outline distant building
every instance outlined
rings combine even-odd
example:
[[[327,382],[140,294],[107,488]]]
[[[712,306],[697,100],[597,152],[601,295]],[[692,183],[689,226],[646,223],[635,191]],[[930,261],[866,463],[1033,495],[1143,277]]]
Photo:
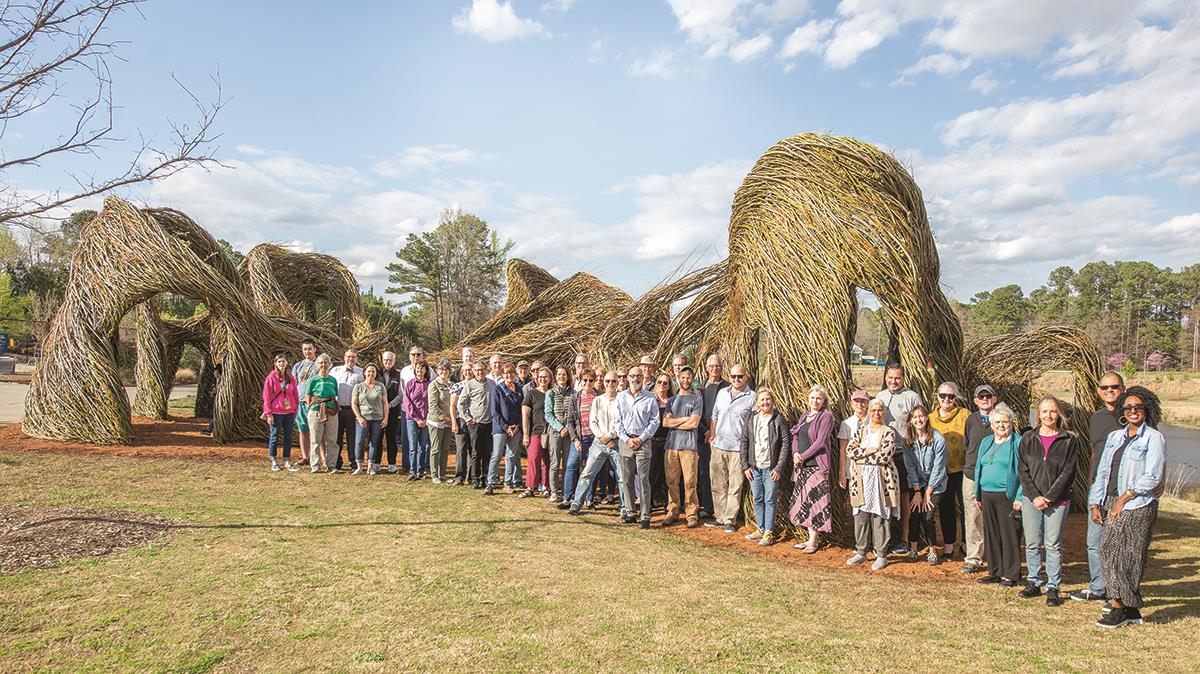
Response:
[[[864,350],[856,344],[851,346],[850,355],[851,364],[856,364],[854,365],[862,364],[863,360]]]

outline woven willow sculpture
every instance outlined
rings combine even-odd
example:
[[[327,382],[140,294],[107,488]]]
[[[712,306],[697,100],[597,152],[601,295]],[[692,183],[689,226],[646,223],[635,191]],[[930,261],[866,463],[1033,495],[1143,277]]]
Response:
[[[276,351],[294,352],[301,339],[314,338],[322,349],[335,353],[358,344],[366,357],[390,341],[382,330],[371,331],[363,313],[354,277],[333,257],[294,253],[270,245],[252,250],[241,270],[235,270],[214,239],[183,213],[166,209],[139,210],[121,199],[109,197],[97,217],[82,229],[63,303],[44,346],[44,354],[27,393],[24,432],[34,437],[79,440],[103,444],[124,443],[131,441],[130,405],[117,371],[111,338],[123,317],[137,307],[139,328],[139,388],[145,388],[134,407],[157,418],[164,413],[171,380],[184,343],[201,342],[206,354],[220,355],[225,373],[214,404],[214,439],[224,442],[266,435],[258,416],[261,382]],[[163,291],[201,301],[210,313],[187,321],[173,322],[159,320],[152,298]],[[319,299],[327,308],[320,325],[309,322],[308,305],[317,306]],[[338,326],[345,334],[338,334],[327,325]]]

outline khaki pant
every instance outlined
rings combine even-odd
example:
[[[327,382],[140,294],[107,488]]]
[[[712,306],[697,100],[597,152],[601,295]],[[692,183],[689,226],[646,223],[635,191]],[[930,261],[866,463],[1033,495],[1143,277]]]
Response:
[[[741,494],[745,481],[745,475],[742,469],[740,453],[736,451],[726,451],[714,446],[710,462],[710,475],[714,506],[714,518],[719,522],[728,524],[735,523],[740,509]]]
[[[984,533],[983,512],[975,507],[976,487],[975,482],[964,474],[962,481],[963,494],[964,526],[964,542],[966,563],[982,564],[985,558],[984,549]]]
[[[335,413],[326,415],[323,421],[320,411],[311,408],[308,413],[308,421],[310,437],[310,446],[309,455],[311,467],[317,467],[323,456],[327,470],[335,467],[340,453],[338,442],[338,417]]]
[[[668,491],[667,517],[674,518],[679,517],[682,502],[689,523],[699,521],[699,501],[697,491],[699,460],[697,451],[667,449],[665,455],[665,473]],[[683,482],[683,498],[681,499],[679,482]]]

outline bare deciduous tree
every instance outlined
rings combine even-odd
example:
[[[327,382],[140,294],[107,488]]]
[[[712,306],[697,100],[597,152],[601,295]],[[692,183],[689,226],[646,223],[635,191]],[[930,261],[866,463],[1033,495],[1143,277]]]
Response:
[[[98,176],[85,170],[67,169],[63,172],[71,187],[33,195],[15,188],[11,172],[43,166],[48,161],[73,155],[96,157],[106,145],[123,144],[130,139],[117,133],[113,123],[113,102],[109,59],[116,58],[117,42],[106,38],[106,26],[114,15],[138,5],[144,0],[0,0],[0,148],[6,147],[5,136],[21,137],[16,128],[34,112],[56,108],[68,119],[59,135],[12,157],[0,149],[0,225],[12,223],[31,227],[55,209],[114,189],[162,179],[187,167],[214,161],[207,153],[220,134],[213,134],[213,123],[222,106],[219,78],[213,78],[217,88],[215,103],[204,103],[175,78],[194,107],[199,118],[183,124],[167,120],[168,138],[160,143],[138,132],[138,141],[126,168],[116,175]]]

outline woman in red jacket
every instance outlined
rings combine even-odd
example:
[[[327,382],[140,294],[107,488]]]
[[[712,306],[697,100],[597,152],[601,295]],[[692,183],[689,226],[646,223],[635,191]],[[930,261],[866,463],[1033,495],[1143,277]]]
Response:
[[[296,381],[292,378],[286,354],[280,353],[275,356],[274,362],[275,368],[266,377],[263,384],[262,399],[262,418],[270,426],[269,453],[271,460],[271,470],[277,472],[281,470],[277,460],[277,447],[281,433],[283,441],[283,469],[295,473],[298,469],[291,466],[290,459],[292,435],[298,404],[298,395]]]

